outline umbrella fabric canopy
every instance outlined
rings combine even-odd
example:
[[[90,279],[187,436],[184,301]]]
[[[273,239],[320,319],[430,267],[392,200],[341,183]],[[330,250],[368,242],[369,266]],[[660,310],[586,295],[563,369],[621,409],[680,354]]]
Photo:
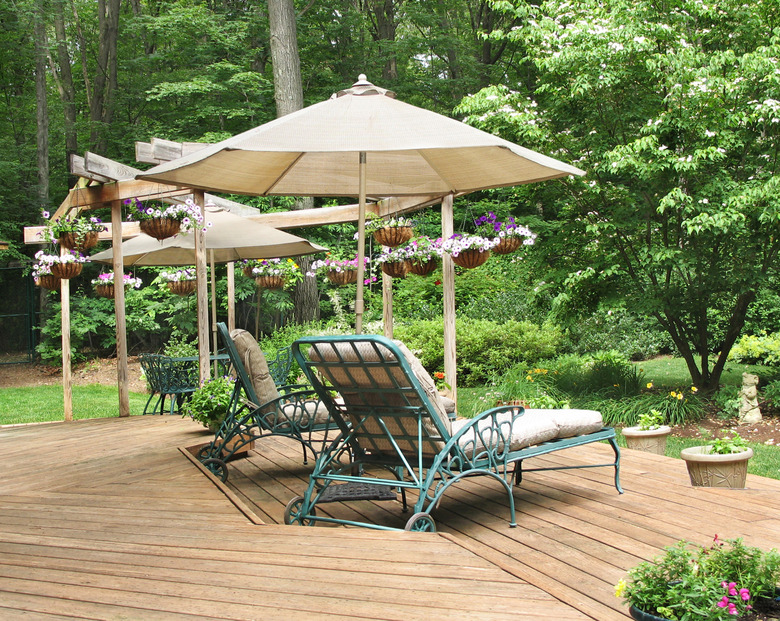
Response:
[[[326,249],[305,239],[252,221],[212,206],[206,206],[204,219],[212,224],[205,236],[205,246],[209,256],[214,262],[221,263],[246,259],[255,259],[296,256],[326,251]],[[125,265],[150,266],[168,265],[173,266],[195,264],[195,233],[191,232],[160,241],[147,235],[143,234],[122,243],[121,247]],[[113,259],[113,248],[90,256],[91,261],[111,263]]]
[[[330,99],[297,111],[181,158],[159,165],[136,177],[201,189],[253,195],[360,196],[359,153],[367,153],[365,172],[366,196],[378,198],[397,196],[462,194],[482,189],[522,184],[584,173],[578,169],[452,119],[396,100],[393,93],[374,86],[361,75],[359,81],[350,89],[337,93]]]

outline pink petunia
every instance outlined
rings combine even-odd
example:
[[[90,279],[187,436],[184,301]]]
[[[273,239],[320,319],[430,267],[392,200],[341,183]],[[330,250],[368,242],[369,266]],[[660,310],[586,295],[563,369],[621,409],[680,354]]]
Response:
[[[723,608],[727,608],[725,607],[729,606],[730,602],[729,598],[726,596],[724,596],[721,601],[717,603],[717,606]]]
[[[747,601],[749,600],[751,596],[748,588],[741,588],[739,591],[739,595],[743,601]]]

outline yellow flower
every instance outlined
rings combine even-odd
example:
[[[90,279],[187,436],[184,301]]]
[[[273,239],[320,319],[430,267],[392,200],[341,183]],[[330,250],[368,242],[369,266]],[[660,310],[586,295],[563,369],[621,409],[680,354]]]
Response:
[[[677,396],[678,401],[679,400],[681,400],[685,397],[683,397],[683,393],[679,393]]]
[[[531,375],[529,375],[531,374],[527,375],[526,379],[529,381],[533,381],[533,379]]]
[[[675,391],[671,391],[670,394],[671,397],[675,398],[677,397],[677,393]]]
[[[653,388],[653,384],[652,382],[648,382],[646,386],[647,389],[649,389]]]
[[[626,580],[622,579],[615,585],[614,592],[616,597],[622,598],[625,592],[627,585]]]
[[[694,386],[692,386],[691,389],[690,389],[692,393],[695,393],[699,390]]]

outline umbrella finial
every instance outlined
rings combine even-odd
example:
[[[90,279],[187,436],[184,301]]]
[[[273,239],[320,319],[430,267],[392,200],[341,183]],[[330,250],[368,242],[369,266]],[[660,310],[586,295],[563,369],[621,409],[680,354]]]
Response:
[[[353,84],[351,88],[340,91],[333,95],[332,98],[340,97],[346,95],[385,95],[392,98],[395,98],[395,92],[375,86],[368,80],[366,74],[359,74],[358,81]]]

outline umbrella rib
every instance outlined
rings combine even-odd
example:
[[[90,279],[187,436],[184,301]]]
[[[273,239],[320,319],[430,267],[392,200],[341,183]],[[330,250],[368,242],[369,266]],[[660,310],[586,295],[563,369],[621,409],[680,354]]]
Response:
[[[277,185],[283,181],[290,171],[300,160],[304,154],[302,151],[284,170],[280,175],[278,175],[274,183],[266,189],[263,193],[263,195],[268,195],[272,194]]]
[[[432,163],[423,150],[417,150],[418,154],[423,158],[430,167],[438,175],[441,180],[445,182],[449,191],[446,193],[442,193],[442,197],[446,194],[452,193],[456,193],[456,188],[442,172]]]

